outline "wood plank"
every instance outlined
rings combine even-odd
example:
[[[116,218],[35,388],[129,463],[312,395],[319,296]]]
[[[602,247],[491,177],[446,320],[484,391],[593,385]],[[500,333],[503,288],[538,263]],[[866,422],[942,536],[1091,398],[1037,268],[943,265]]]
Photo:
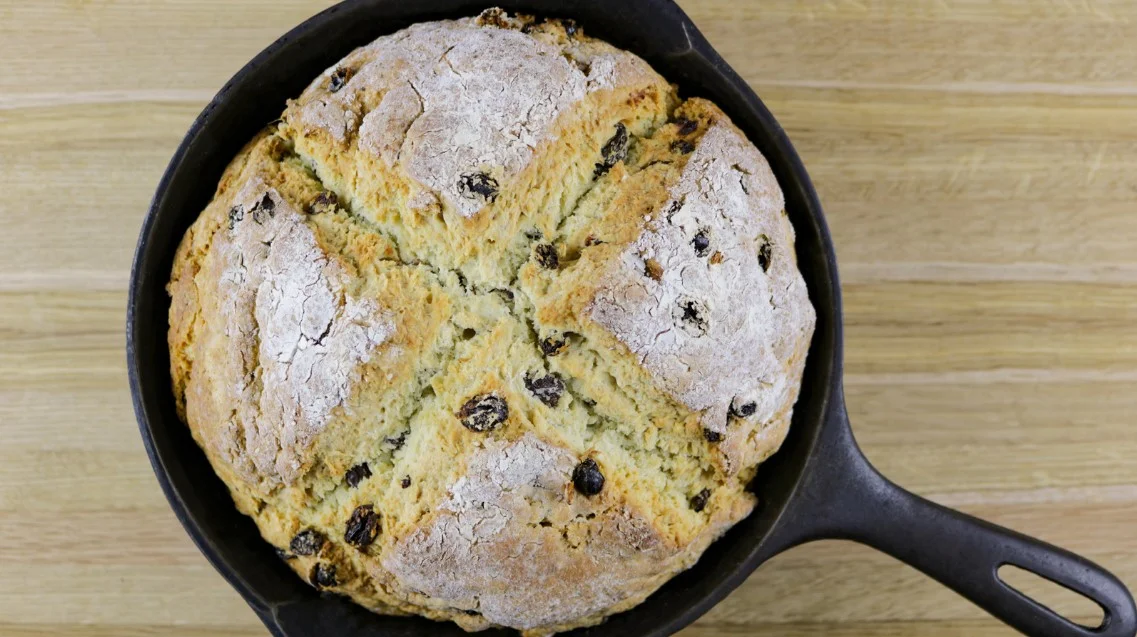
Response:
[[[138,232],[157,182],[180,139],[199,110],[197,104],[126,104],[31,108],[0,111],[0,193],[0,217],[5,220],[5,232],[0,235],[0,251],[9,265],[0,275],[0,289],[32,290],[55,289],[92,290],[124,290]],[[45,249],[44,235],[51,230],[51,250]]]
[[[679,633],[680,637],[813,637],[820,635],[831,637],[910,637],[914,635],[925,637],[1014,637],[1020,634],[993,619],[983,620],[964,620],[933,622],[912,622],[890,621],[868,622],[812,622],[778,623],[754,622],[744,625],[721,624],[710,621],[702,621]]]
[[[700,21],[729,20],[763,20],[773,16],[809,20],[824,18],[853,22],[864,20],[887,20],[905,23],[917,21],[942,21],[946,19],[975,22],[974,28],[988,27],[993,21],[1017,23],[1028,19],[1035,22],[1091,23],[1118,22],[1137,17],[1137,7],[1126,0],[1080,0],[1076,2],[1061,0],[912,0],[908,2],[849,0],[833,0],[825,2],[804,2],[800,0],[767,0],[759,4],[732,0],[680,0],[679,4],[695,19]]]
[[[1027,90],[1048,93],[1133,94],[1137,77],[1137,53],[1131,45],[1137,26],[1132,20],[1010,20],[989,22],[977,28],[974,20],[955,20],[951,14],[935,20],[908,20],[885,16],[869,19],[852,20],[818,15],[758,16],[753,20],[727,18],[698,24],[728,62],[743,69],[742,76],[759,90],[766,85],[903,88],[918,86],[947,92],[989,93]]]
[[[40,624],[0,623],[0,636],[5,637],[264,637],[268,635],[267,630],[258,623],[249,622],[245,627],[224,627],[193,625],[173,625],[163,624],[134,626],[117,624],[91,625],[78,625],[54,623]]]
[[[239,3],[216,0],[147,2],[144,7],[132,2],[76,0],[49,0],[27,4],[10,1],[0,4],[0,25],[11,25],[0,31],[0,55],[11,64],[0,78],[0,93],[56,102],[97,101],[107,99],[129,100],[139,97],[164,100],[172,96],[180,102],[188,93],[203,103],[250,58],[289,29],[333,2],[253,0]]]
[[[238,594],[226,584],[203,559],[196,564],[101,564],[88,566],[77,564],[11,564],[6,567],[7,576],[0,580],[0,615],[7,620],[17,618],[21,624],[151,625],[156,624],[230,627],[251,625],[255,616]]]
[[[1137,333],[1131,328],[1137,318],[1136,285],[1011,282],[850,284],[844,288],[847,364],[849,374],[977,370],[1007,368],[1137,370]]]
[[[126,298],[124,292],[52,292],[39,293],[24,292],[0,294],[0,385],[6,390],[33,390],[43,388],[125,389],[124,319]]]

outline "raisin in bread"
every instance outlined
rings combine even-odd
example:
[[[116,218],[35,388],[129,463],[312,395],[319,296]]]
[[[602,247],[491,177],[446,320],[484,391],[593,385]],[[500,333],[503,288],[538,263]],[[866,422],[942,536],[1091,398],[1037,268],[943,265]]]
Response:
[[[213,200],[180,243],[172,274],[169,343],[177,407],[237,504],[294,570],[314,586],[346,595],[375,612],[451,620],[470,630],[502,625],[536,636],[590,624],[635,605],[684,568],[756,505],[745,485],[786,436],[815,320],[794,256],[794,236],[777,182],[763,157],[719,109],[705,100],[679,100],[676,90],[639,58],[584,35],[570,22],[536,20],[492,10],[475,19],[418,24],[358,49],[314,81],[275,124],[251,141],[225,172]]]

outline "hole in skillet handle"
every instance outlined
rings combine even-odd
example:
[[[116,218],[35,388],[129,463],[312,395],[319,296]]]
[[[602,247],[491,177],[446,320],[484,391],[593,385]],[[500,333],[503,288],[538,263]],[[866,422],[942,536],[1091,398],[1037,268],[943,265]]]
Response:
[[[1099,603],[1072,589],[1050,579],[1009,563],[1005,563],[999,566],[996,572],[999,581],[1025,598],[1034,600],[1049,611],[1066,618],[1085,628],[1095,630],[1101,628],[1105,621],[1107,612]]]

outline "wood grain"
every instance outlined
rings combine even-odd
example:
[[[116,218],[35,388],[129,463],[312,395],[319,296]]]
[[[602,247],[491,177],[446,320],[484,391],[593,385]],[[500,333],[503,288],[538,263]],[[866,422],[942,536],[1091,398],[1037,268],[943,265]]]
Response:
[[[872,460],[893,479],[932,499],[1072,548],[1137,584],[1137,330],[1137,3],[1126,0],[689,0],[682,2],[709,38],[773,109],[804,158],[824,202],[839,252],[847,315],[848,404],[859,440]],[[157,179],[190,122],[224,81],[268,42],[330,2],[311,0],[45,0],[0,4],[0,381],[0,637],[265,636],[257,619],[192,546],[163,499],[138,439],[126,387],[123,347],[124,292],[138,227]],[[862,547],[832,541],[806,546],[775,558],[683,635],[687,637],[795,636],[992,637],[1013,634],[979,610],[911,569]],[[1057,607],[1082,619],[1085,607],[1058,601]]]

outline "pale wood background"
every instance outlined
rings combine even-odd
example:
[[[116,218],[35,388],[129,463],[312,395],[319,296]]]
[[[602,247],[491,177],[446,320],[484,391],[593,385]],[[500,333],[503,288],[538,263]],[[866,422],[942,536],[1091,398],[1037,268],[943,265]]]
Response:
[[[882,471],[923,495],[1082,552],[1137,585],[1137,98],[1137,3],[1130,0],[712,0],[683,2],[710,39],[771,106],[802,153],[827,209],[841,260],[848,324],[848,401],[858,438]],[[263,46],[329,2],[316,0],[36,0],[0,0],[0,521],[0,635],[96,637],[266,635],[251,612],[196,551],[168,509],[144,456],[129,403],[123,353],[124,291],[137,230],[158,177],[193,117],[228,77]],[[806,635],[923,637],[1011,635],[1009,630],[907,567],[858,546],[823,542],[778,557],[684,635],[688,637]]]

